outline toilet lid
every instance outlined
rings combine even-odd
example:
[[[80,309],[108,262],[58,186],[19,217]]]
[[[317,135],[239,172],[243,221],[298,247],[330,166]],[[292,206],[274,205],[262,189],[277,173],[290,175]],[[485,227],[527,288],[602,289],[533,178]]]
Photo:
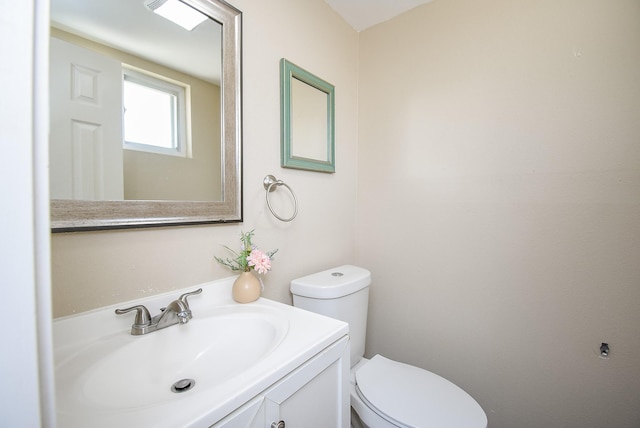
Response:
[[[359,394],[380,416],[400,426],[419,427],[444,427],[487,428],[487,419],[485,413],[476,401],[463,390],[451,382],[431,372],[377,355],[355,372],[356,384]]]

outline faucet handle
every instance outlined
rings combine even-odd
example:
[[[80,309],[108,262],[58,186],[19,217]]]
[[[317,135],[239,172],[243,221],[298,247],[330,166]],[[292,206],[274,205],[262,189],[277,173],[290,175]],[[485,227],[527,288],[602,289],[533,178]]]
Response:
[[[115,313],[119,315],[127,313],[131,311],[136,310],[136,315],[133,326],[145,326],[151,324],[151,318],[150,314],[148,310],[145,306],[141,305],[137,305],[129,308],[119,309],[115,309]]]
[[[180,296],[179,296],[178,300],[182,303],[188,308],[189,308],[188,302],[187,299],[189,296],[196,295],[202,293],[202,288],[200,288],[194,291],[185,293]]]
[[[188,320],[192,318],[192,313],[188,303],[187,298],[190,296],[199,294],[202,292],[202,288],[198,288],[200,289],[194,290],[195,291],[185,293],[180,296],[179,295],[178,301],[185,307],[186,317],[185,321],[184,320],[183,322],[181,318],[181,323],[186,322],[188,322]]]

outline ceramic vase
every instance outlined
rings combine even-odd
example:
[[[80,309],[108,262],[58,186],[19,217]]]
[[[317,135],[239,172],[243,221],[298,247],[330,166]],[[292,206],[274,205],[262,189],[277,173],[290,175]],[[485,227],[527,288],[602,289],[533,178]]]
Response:
[[[239,303],[248,303],[257,300],[260,296],[262,287],[259,279],[251,272],[242,272],[235,281],[232,288],[232,296],[235,301]]]

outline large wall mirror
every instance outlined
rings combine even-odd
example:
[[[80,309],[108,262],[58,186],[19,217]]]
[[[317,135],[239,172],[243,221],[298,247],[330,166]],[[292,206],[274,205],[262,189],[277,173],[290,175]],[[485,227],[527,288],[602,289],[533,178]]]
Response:
[[[50,79],[50,185],[52,231],[57,232],[242,221],[241,145],[241,12],[220,0],[51,0]]]

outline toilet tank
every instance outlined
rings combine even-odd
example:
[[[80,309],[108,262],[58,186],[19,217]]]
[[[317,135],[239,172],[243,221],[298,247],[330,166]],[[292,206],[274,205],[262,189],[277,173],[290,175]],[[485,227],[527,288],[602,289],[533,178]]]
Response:
[[[293,280],[290,287],[293,297],[293,304],[297,307],[347,322],[349,324],[351,353],[350,358],[352,368],[364,355],[368,306],[369,286],[371,282],[371,273],[366,269],[350,265],[345,265],[340,267],[330,269]]]

